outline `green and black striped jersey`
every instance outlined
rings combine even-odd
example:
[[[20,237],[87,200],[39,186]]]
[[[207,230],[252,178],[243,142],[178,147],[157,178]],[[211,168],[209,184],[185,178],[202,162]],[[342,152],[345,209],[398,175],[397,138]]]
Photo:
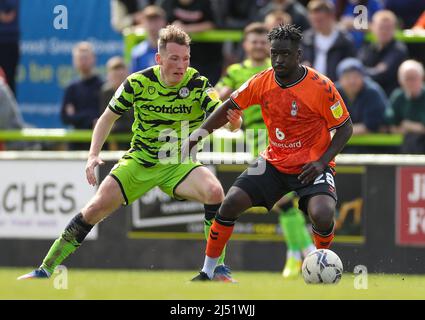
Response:
[[[169,161],[175,161],[179,160],[181,142],[189,136],[191,132],[198,128],[210,113],[221,103],[215,90],[209,83],[208,79],[202,76],[194,68],[188,68],[182,81],[177,85],[173,87],[166,86],[160,79],[160,66],[155,66],[148,69],[130,75],[115,93],[108,106],[113,112],[120,115],[132,108],[134,109],[134,116],[135,120],[132,127],[133,136],[130,149],[125,156],[133,158],[146,167],[153,167],[165,158]]]
[[[232,90],[236,90],[252,77],[256,74],[272,66],[270,59],[267,59],[264,65],[255,67],[253,66],[251,61],[247,59],[245,61],[231,65],[227,68],[226,73],[220,80],[217,84],[216,88],[224,87],[228,87],[232,89]],[[262,128],[266,128],[262,116],[261,111],[261,107],[258,105],[250,107],[244,110],[244,129]]]

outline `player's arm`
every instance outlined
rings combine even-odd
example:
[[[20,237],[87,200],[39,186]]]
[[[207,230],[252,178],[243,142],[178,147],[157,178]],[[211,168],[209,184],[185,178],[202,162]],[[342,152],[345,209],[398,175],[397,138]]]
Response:
[[[232,132],[236,131],[241,128],[242,124],[242,113],[240,110],[236,109],[229,109],[227,114],[228,122],[224,127]],[[217,91],[219,95],[220,100],[223,101],[229,99],[231,94],[234,90],[230,87],[224,84],[227,81],[231,81],[228,75],[226,79],[226,77],[222,78],[216,86],[215,88]]]
[[[407,119],[402,121],[400,127],[402,132],[405,133],[411,133],[424,134],[425,132],[425,126],[421,123],[417,121],[414,121],[408,120]]]
[[[230,96],[231,90],[229,87],[224,85],[226,78],[222,78],[219,82],[214,89],[209,89],[205,92],[210,92],[207,96],[214,101],[223,101],[227,100]],[[229,109],[227,113],[227,118],[228,122],[223,126],[228,130],[232,132],[236,131],[241,128],[242,124],[242,111],[234,108],[233,110]],[[219,90],[221,88],[225,88],[230,90],[229,94],[225,97],[223,97]],[[211,108],[207,114],[212,114],[214,109]]]
[[[215,87],[219,95],[220,99],[220,100],[224,101],[229,98],[231,94],[234,90],[231,87],[223,85],[224,86],[217,86]]]
[[[232,132],[236,131],[241,128],[242,124],[242,113],[240,110],[236,109],[229,109],[227,113],[227,116],[228,122],[225,126],[225,128]],[[220,100],[224,101],[228,99],[233,91],[231,87],[225,86],[221,86],[217,88],[217,86],[216,85],[216,90],[217,90],[219,94]]]
[[[230,96],[234,90],[238,87],[236,83],[235,75],[235,71],[231,65],[230,67],[228,67],[225,73],[219,80],[215,86],[215,88],[217,91],[219,95],[220,101],[224,101],[230,98]]]
[[[236,113],[230,113],[234,116],[238,113],[240,113],[240,111],[236,109],[234,104],[229,100],[227,100],[219,106],[207,119],[200,127],[191,134],[191,137],[199,137],[201,133],[206,136],[213,132],[214,130],[219,128],[225,125],[229,121],[228,114],[229,116],[229,111],[233,111]]]
[[[327,150],[318,161],[307,163],[303,168],[303,172],[297,177],[303,184],[307,184],[312,182],[317,176],[323,172],[330,161],[335,158],[338,153],[343,149],[352,135],[353,131],[353,126],[350,118],[348,118],[343,125],[337,128],[329,146]]]
[[[109,134],[114,123],[120,116],[112,111],[107,107],[104,112],[99,119],[96,124],[93,132],[89,154],[88,159],[86,166],[86,176],[89,184],[94,186],[97,182],[95,177],[94,170],[96,166],[104,164],[104,162],[100,159],[99,154],[106,139]]]
[[[353,135],[361,135],[370,133],[370,132],[367,126],[363,123],[356,123],[358,124],[353,124]]]
[[[194,131],[183,145],[182,156],[183,161],[190,153],[195,159],[193,151],[197,151],[193,148],[201,139],[206,137],[216,129],[221,127],[229,121],[229,117],[235,116],[247,107],[252,105],[262,103],[258,93],[262,87],[260,82],[257,88],[257,81],[256,77],[262,75],[262,73],[255,76],[246,82],[233,94],[231,98],[227,100],[218,107],[197,130]],[[234,111],[236,112],[230,112],[230,110]]]
[[[192,152],[193,147],[201,140],[211,134],[214,130],[219,128],[225,125],[228,121],[228,114],[229,110],[235,109],[235,105],[229,100],[227,100],[219,106],[207,119],[199,128],[192,132],[188,140],[183,147],[182,154],[183,161],[187,155]]]
[[[228,122],[225,126],[228,130],[232,132],[236,131],[240,129],[242,125],[242,111],[241,111],[237,109],[229,109],[227,112],[227,118]]]

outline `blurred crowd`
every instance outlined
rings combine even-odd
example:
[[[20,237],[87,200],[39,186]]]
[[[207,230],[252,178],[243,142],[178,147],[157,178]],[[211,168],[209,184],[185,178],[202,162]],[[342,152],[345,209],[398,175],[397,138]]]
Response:
[[[355,136],[370,133],[400,133],[404,135],[404,142],[400,148],[358,147],[347,147],[346,152],[395,152],[425,154],[425,96],[424,75],[425,49],[425,0],[306,0],[302,1],[286,0],[111,0],[111,25],[119,32],[133,28],[144,29],[146,39],[131,49],[131,60],[127,64],[122,57],[113,57],[106,63],[107,79],[102,79],[96,72],[96,56],[92,44],[85,42],[78,43],[73,50],[73,64],[80,77],[66,88],[62,104],[61,118],[65,126],[77,129],[92,129],[97,119],[118,87],[128,75],[154,65],[158,34],[159,30],[168,24],[174,24],[191,33],[221,29],[244,30],[253,23],[260,23],[268,30],[281,23],[296,24],[303,32],[302,51],[302,63],[319,71],[335,82],[351,114]],[[19,0],[0,0],[0,106],[0,130],[25,128],[14,96],[16,68],[19,60],[19,27],[17,23]],[[228,42],[219,43],[193,42],[191,46],[191,65],[210,80],[212,85],[220,85],[234,64],[239,64],[251,59],[255,62],[255,56],[267,46],[267,42],[257,42],[251,45],[246,34],[240,43]],[[407,44],[396,39],[396,30],[411,29],[424,37],[424,42],[415,45]],[[132,115],[128,114],[117,122],[113,131],[127,133],[131,131]],[[69,144],[70,150],[88,150],[88,144]],[[129,148],[126,144],[109,143],[108,148],[113,150]]]

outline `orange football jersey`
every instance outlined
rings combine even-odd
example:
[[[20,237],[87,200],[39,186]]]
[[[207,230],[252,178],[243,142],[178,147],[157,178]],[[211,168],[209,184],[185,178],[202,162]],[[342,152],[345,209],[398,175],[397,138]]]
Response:
[[[304,66],[304,74],[302,78],[293,84],[286,86],[279,83],[275,76],[274,70],[270,68],[254,76],[231,95],[231,101],[239,108],[243,110],[253,105],[260,104],[262,109],[262,115],[268,130],[269,146],[260,154],[281,172],[289,174],[297,174],[301,172],[303,166],[307,163],[318,160],[324,153],[330,145],[331,137],[330,131],[343,125],[350,117],[346,107],[340,95],[331,80],[313,69]],[[335,162],[331,161],[328,165],[335,167]]]

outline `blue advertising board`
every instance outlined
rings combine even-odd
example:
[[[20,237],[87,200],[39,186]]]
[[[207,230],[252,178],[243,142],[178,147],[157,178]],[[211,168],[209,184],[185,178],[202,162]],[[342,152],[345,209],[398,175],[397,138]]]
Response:
[[[25,121],[31,125],[43,128],[57,128],[64,127],[60,118],[61,102],[65,87],[79,77],[72,65],[72,49],[75,44],[81,41],[90,41],[94,46],[97,59],[97,69],[100,74],[105,75],[105,63],[110,57],[123,54],[123,43],[122,36],[112,29],[110,21],[110,1],[101,0],[20,0],[21,54],[20,63],[17,74],[17,99]]]

